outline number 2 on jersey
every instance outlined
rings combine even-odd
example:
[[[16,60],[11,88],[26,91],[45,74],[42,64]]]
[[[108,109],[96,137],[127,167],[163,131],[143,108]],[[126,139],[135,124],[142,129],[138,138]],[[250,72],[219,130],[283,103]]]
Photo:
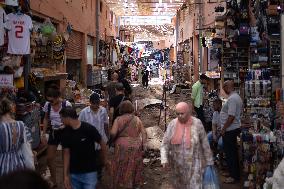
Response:
[[[15,34],[16,38],[23,38],[23,34],[22,36],[23,32],[23,26],[21,25],[16,25],[15,28]]]

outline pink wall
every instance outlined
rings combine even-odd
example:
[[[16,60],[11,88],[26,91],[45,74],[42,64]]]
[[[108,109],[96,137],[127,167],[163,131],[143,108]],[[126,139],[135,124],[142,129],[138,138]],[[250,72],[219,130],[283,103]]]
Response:
[[[87,61],[87,34],[95,38],[96,36],[96,1],[92,0],[78,1],[80,0],[32,0],[31,3],[31,7],[33,14],[43,17],[48,17],[58,24],[58,28],[59,32],[65,31],[68,23],[70,23],[75,31],[81,32],[83,34],[83,38],[82,60],[81,68],[83,75],[83,83],[87,82],[86,81],[86,69],[85,69]],[[114,24],[109,25],[109,20],[111,19],[110,12],[108,8],[102,0],[103,4],[103,8],[102,12],[100,16],[100,34],[104,37],[100,39],[105,39],[105,32],[109,36],[115,36],[115,29]],[[117,18],[113,15],[113,21]],[[60,70],[65,71],[64,66]],[[108,14],[106,20],[106,9]],[[96,52],[94,47],[94,58]],[[95,42],[93,46],[96,46]]]
[[[31,2],[31,8],[32,10],[37,12],[55,19],[56,20],[62,23],[64,23],[64,18],[66,18],[66,21],[72,24],[74,30],[79,31],[83,33],[90,34],[95,37],[95,28],[96,30],[95,18],[96,14],[95,13],[96,8],[95,1],[89,0],[86,1],[86,5],[82,4],[82,1],[74,0],[73,1],[67,0],[47,0],[43,1],[35,0]],[[67,4],[66,1],[70,1]]]

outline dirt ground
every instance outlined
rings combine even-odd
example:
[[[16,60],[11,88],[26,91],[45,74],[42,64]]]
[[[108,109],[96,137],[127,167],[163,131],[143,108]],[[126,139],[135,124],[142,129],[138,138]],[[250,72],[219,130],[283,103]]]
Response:
[[[145,180],[144,185],[141,189],[174,189],[171,185],[169,181],[169,173],[162,169],[159,158],[159,150],[153,150],[148,152],[145,158],[150,162],[145,163],[145,167],[144,172]],[[144,124],[146,128],[157,126],[161,128],[161,130],[165,130],[165,117],[164,110],[161,111],[161,117],[160,114],[160,106],[156,105],[149,105],[139,111],[139,115]],[[134,95],[133,101],[147,98],[152,99],[158,99],[162,100],[163,93],[161,85],[154,85],[147,89],[143,89],[139,86],[134,88]],[[167,106],[166,123],[169,123],[170,120],[175,117],[174,112],[174,108],[176,103],[181,101],[185,101],[189,102],[190,95],[185,93],[183,94],[167,94]],[[63,188],[62,181],[63,183],[63,169],[62,154],[60,150],[56,161],[57,165],[57,174],[59,186],[58,188]],[[221,184],[221,189],[239,189],[241,188],[240,184],[228,185]],[[103,180],[102,186],[99,188],[104,189],[108,189],[109,178],[107,174],[105,174]],[[44,168],[46,164],[46,159],[45,161],[44,155],[40,160],[41,172],[46,172]],[[158,126],[159,116],[161,118]],[[223,179],[221,176],[221,183]]]

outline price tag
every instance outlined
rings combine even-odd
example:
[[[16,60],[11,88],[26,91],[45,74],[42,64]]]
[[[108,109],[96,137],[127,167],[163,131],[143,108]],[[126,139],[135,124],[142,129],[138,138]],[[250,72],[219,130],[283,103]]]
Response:
[[[3,87],[13,87],[13,74],[0,74],[0,88]]]

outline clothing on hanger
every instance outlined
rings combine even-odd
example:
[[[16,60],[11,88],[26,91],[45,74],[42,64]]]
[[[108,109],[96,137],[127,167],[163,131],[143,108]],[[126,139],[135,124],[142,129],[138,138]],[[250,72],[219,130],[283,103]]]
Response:
[[[33,26],[31,17],[25,14],[17,14],[11,13],[7,15],[8,20],[7,24],[8,34],[8,53],[13,54],[20,54],[18,55],[30,54],[30,37]]]

